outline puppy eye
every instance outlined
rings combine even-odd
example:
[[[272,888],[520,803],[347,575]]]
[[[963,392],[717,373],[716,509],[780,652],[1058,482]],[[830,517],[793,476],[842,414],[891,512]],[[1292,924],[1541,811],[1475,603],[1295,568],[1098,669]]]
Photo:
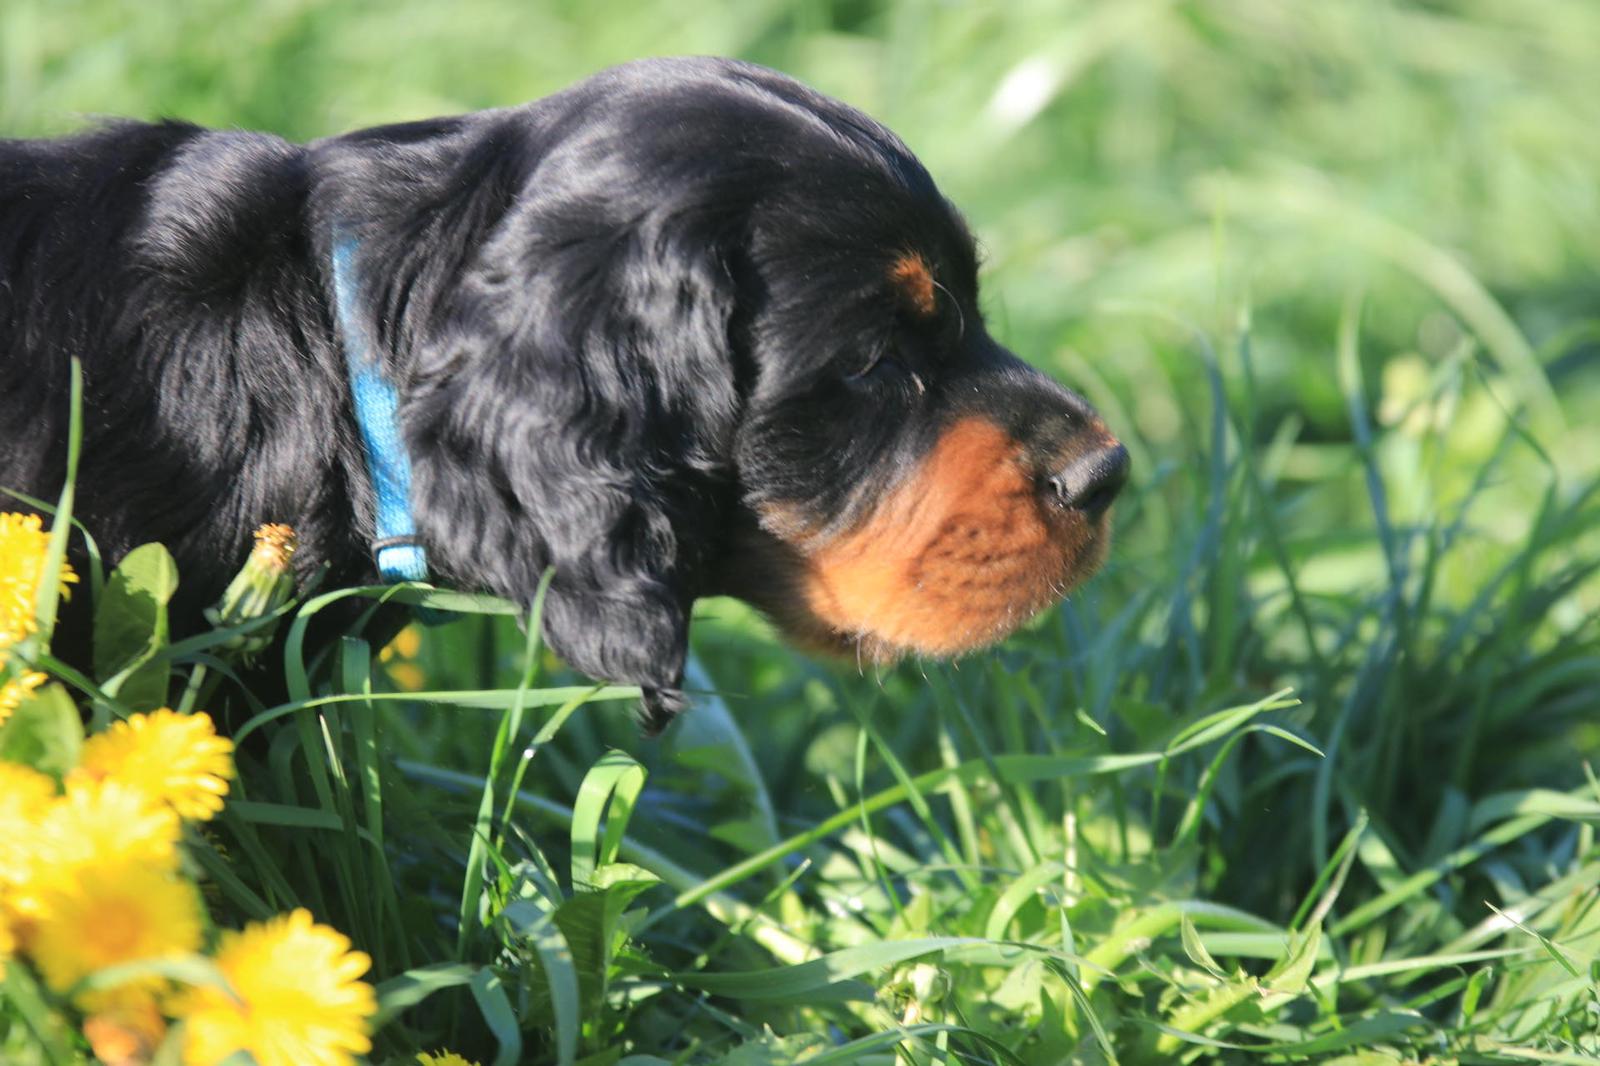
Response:
[[[904,372],[904,366],[898,358],[892,354],[883,354],[875,357],[859,370],[849,375],[852,380],[874,379]]]
[[[863,368],[849,376],[849,380],[859,382],[888,382],[901,379],[908,380],[919,395],[925,392],[925,386],[920,376],[906,366],[904,362],[893,353],[886,353],[876,357]]]
[[[890,337],[885,339],[880,345],[872,348],[867,362],[848,377],[855,380],[886,378],[906,373],[909,368],[903,354],[899,338]]]

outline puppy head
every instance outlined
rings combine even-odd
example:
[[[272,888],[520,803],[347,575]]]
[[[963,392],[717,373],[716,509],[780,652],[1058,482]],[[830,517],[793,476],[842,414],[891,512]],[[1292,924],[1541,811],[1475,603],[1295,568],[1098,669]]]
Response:
[[[1126,475],[1126,455],[1086,404],[991,340],[978,311],[975,252],[963,224],[907,149],[873,120],[770,71],[724,60],[668,60],[619,67],[525,112],[498,113],[453,157],[483,173],[447,173],[439,191],[453,218],[476,220],[458,247],[427,249],[413,275],[442,260],[462,265],[447,288],[424,300],[425,284],[404,289],[416,336],[403,415],[414,460],[419,524],[444,577],[527,600],[546,566],[555,568],[544,621],[555,650],[592,676],[645,685],[650,726],[661,726],[678,705],[689,609],[697,595],[729,592],[757,604],[804,644],[888,659],[905,652],[950,655],[996,640],[1083,578],[1106,554],[1108,506]],[[457,202],[462,187],[482,190],[483,205]]]
[[[954,211],[920,182],[890,182],[855,220],[830,219],[824,235],[789,217],[781,227],[791,258],[798,240],[825,266],[783,270],[767,281],[768,303],[750,333],[760,374],[738,436],[737,456],[746,522],[726,558],[726,590],[758,604],[801,644],[886,662],[908,653],[949,657],[999,640],[1093,572],[1107,554],[1110,505],[1127,478],[1127,454],[1085,400],[1028,366],[989,337],[979,313],[972,242]],[[816,205],[800,205],[800,214],[814,218]]]

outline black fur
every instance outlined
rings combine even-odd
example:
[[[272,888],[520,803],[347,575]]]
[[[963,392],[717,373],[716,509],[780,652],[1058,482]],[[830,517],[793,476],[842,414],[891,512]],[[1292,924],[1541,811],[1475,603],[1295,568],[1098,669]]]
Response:
[[[337,224],[359,237],[360,312],[402,392],[402,422],[415,469],[413,503],[437,580],[528,601],[546,567],[556,568],[544,619],[553,648],[587,674],[646,687],[648,717],[659,727],[678,707],[690,607],[698,595],[729,590],[762,602],[760,566],[738,561],[765,505],[798,508],[811,528],[844,528],[913,465],[954,412],[981,408],[1045,450],[1093,420],[1087,406],[988,339],[977,308],[975,254],[964,226],[906,147],[873,120],[769,70],[716,58],[630,63],[527,106],[367,130],[299,146],[265,134],[119,121],[62,141],[0,141],[0,484],[51,498],[64,475],[69,359],[82,359],[88,397],[77,512],[110,559],[147,540],[166,542],[180,562],[179,628],[219,595],[262,521],[286,521],[299,531],[302,572],[329,566],[333,583],[371,582],[372,501],[331,307],[330,234]],[[909,314],[885,280],[887,266],[907,251],[922,256],[940,284],[937,314]]]

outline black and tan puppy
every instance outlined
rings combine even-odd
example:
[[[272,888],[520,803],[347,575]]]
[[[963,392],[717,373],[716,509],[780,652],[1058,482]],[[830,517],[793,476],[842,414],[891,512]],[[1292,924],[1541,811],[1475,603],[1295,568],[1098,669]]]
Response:
[[[290,522],[300,533],[299,565],[350,583],[374,581],[379,497],[353,409],[349,351],[372,360],[392,389],[412,522],[435,580],[528,601],[546,567],[555,567],[544,620],[550,644],[574,666],[599,678],[645,686],[647,723],[660,729],[678,708],[690,608],[699,595],[730,593],[756,604],[803,643],[885,661],[906,652],[951,655],[997,640],[1092,571],[1107,551],[1107,508],[1126,477],[1126,454],[1086,404],[992,340],[979,313],[974,245],[960,218],[904,144],[870,118],[768,69],[716,58],[630,63],[527,106],[366,130],[299,146],[269,135],[168,124],[117,123],[62,140],[0,142],[0,484],[50,498],[63,478],[71,357],[84,362],[86,424],[77,511],[109,559],[146,540],[167,543],[183,572],[177,625],[217,597],[262,521]]]

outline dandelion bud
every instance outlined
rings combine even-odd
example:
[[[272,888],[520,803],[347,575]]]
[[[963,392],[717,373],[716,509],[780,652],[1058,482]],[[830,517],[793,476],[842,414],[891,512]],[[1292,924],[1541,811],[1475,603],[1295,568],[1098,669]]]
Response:
[[[255,544],[248,561],[232,581],[217,605],[207,610],[206,616],[213,625],[220,628],[236,626],[271,613],[290,600],[295,591],[291,560],[296,547],[296,535],[292,528],[284,524],[268,523],[254,531]],[[273,627],[268,626],[248,634],[236,635],[220,647],[250,654],[263,650],[271,641]]]

